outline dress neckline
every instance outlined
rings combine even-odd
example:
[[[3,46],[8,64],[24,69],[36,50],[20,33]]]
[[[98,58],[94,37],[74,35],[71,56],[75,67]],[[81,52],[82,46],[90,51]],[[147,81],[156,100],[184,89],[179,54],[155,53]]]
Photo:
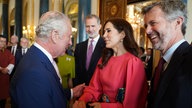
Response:
[[[123,54],[118,56],[112,56],[112,58],[120,58],[127,55],[128,54],[130,53],[128,52],[127,52]]]

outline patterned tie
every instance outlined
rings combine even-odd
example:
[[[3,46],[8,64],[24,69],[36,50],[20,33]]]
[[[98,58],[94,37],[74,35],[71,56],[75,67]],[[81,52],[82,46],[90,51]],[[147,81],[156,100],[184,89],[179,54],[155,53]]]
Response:
[[[88,70],[91,58],[93,50],[93,40],[94,42],[93,38],[90,42],[90,44],[88,48],[86,62],[86,69]]]
[[[150,58],[150,56],[146,56],[145,62],[147,63]]]
[[[54,59],[52,63],[56,71],[56,73],[60,79],[60,83],[62,83],[62,79],[60,74],[59,71],[58,67],[55,61],[54,62]]]
[[[11,52],[13,56],[14,54],[15,56],[15,46],[12,46]]]
[[[164,63],[166,62],[163,58],[163,56],[159,61],[159,62],[155,70],[154,83],[154,93],[156,93],[156,92],[160,78],[163,71]]]
[[[25,49],[22,49],[22,55],[26,54],[25,53]]]

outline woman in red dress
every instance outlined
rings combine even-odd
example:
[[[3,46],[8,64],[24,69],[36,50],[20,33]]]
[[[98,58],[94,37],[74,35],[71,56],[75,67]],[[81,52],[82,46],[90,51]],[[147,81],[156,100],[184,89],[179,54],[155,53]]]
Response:
[[[115,19],[111,19],[107,21],[104,25],[104,34],[103,36],[106,44],[106,48],[103,52],[102,58],[99,60],[98,65],[90,82],[89,86],[85,88],[83,95],[79,99],[79,100],[74,103],[73,108],[85,108],[88,102],[88,106],[96,108],[145,108],[146,99],[148,90],[148,87],[144,67],[142,61],[137,57],[138,53],[138,46],[134,38],[133,30],[130,24],[126,20],[117,18]]]

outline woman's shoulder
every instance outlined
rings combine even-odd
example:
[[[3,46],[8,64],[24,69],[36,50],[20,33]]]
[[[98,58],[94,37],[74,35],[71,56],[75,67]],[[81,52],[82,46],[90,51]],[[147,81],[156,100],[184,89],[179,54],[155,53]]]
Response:
[[[126,53],[124,58],[125,58],[129,61],[138,62],[142,62],[140,58],[134,55],[129,52]]]

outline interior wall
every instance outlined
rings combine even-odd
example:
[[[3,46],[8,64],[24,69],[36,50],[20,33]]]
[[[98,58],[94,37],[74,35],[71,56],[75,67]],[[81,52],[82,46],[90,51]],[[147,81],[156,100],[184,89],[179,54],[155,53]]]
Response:
[[[99,16],[99,0],[92,0],[91,5],[91,14],[94,14]]]
[[[39,17],[40,4],[40,0],[34,0],[35,7],[34,10],[34,25],[36,26],[38,23],[40,16]]]
[[[188,0],[187,2],[188,14],[188,18],[187,29],[185,37],[185,38],[190,44],[192,41],[192,29],[191,31],[192,27],[192,0]]]

